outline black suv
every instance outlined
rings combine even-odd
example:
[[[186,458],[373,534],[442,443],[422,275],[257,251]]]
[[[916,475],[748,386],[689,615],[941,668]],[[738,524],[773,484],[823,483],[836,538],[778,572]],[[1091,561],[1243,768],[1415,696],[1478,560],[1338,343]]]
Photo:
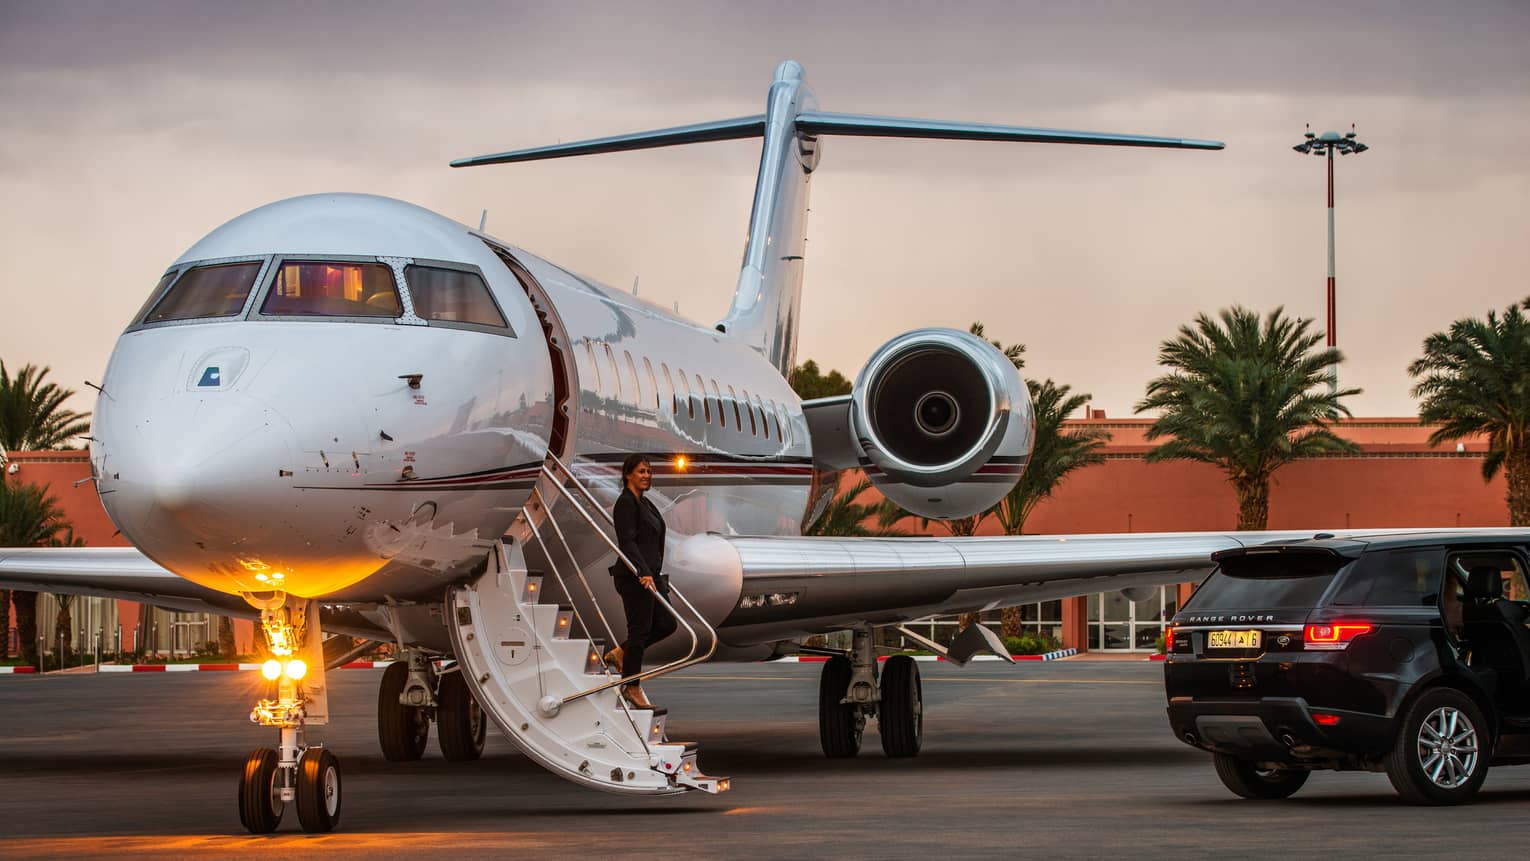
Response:
[[[1530,532],[1491,533],[1421,533],[1341,538],[1319,533],[1312,540],[1248,547],[1215,555],[1218,566],[1175,617],[1167,634],[1165,673],[1169,720],[1176,737],[1213,753],[1217,775],[1232,792],[1246,798],[1284,798],[1299,790],[1314,769],[1384,770],[1402,797],[1419,804],[1468,802],[1479,789],[1490,765],[1530,764],[1530,595],[1525,574],[1530,563]]]

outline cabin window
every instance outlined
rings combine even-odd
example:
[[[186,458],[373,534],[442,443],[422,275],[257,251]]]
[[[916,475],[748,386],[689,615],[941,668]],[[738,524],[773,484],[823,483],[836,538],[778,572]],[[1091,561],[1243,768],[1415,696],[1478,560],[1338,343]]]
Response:
[[[778,441],[784,442],[785,440],[776,409],[776,405],[773,399],[767,399],[768,407],[768,417],[775,422],[776,437]]]
[[[482,278],[475,272],[420,265],[409,265],[403,271],[411,293],[415,314],[424,320],[473,324],[505,329],[509,327]]]
[[[696,389],[702,401],[705,422],[710,424],[712,420],[711,415],[711,400],[708,396],[705,384],[699,374],[695,376]]]
[[[624,350],[624,354],[629,374],[629,378],[632,384],[632,402],[634,406],[641,406],[643,401],[640,381],[633,358],[630,352]]]
[[[674,382],[666,363],[661,362],[661,371],[672,400],[673,412],[675,415],[679,415],[679,395],[677,390],[674,385]]]
[[[656,378],[650,360],[645,356],[643,360],[644,367],[648,377],[654,398],[654,406],[657,413],[661,408],[661,402]]]
[[[775,405],[780,416],[778,426],[782,429],[781,438],[789,447],[795,443],[795,436],[789,415],[785,409],[784,403]]]
[[[592,340],[587,338],[585,341],[588,363],[594,374],[594,384],[592,388],[596,393],[600,393],[602,389],[602,382],[598,363],[595,354]]]
[[[732,408],[735,418],[735,427],[741,434],[743,429],[742,416],[739,407],[736,392],[730,384],[728,387],[728,398]]]
[[[613,351],[609,344],[603,342],[602,345],[609,364],[610,375],[613,381],[615,399],[619,401],[622,399],[622,387],[617,364]]]
[[[759,436],[758,428],[752,400],[747,390],[742,390],[744,406],[744,411],[750,419],[750,431],[752,436]]]
[[[260,310],[261,315],[286,316],[365,317],[397,318],[403,314],[391,269],[382,264],[297,261],[286,261],[281,264],[274,283]]]
[[[240,314],[262,268],[263,263],[249,262],[197,267],[187,271],[153,307],[143,319],[143,323],[235,316]],[[161,279],[159,290],[172,276],[168,275]]]
[[[727,428],[726,417],[726,408],[720,393],[719,387],[714,378],[710,382],[713,399],[717,407],[718,420],[722,428]]]
[[[771,438],[770,429],[762,399],[757,394],[754,399],[756,411],[759,415],[761,433],[767,440]]]
[[[687,376],[682,368],[677,368],[677,374],[681,384],[684,389],[688,415],[689,419],[695,419],[695,402],[692,396]]]

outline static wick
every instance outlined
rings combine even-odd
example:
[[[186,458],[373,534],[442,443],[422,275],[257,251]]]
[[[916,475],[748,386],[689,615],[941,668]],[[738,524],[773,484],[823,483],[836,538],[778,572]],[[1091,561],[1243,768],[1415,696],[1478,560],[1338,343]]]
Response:
[[[482,210],[480,221],[478,228],[478,232],[482,233],[485,230],[487,217],[487,210],[486,208]]]

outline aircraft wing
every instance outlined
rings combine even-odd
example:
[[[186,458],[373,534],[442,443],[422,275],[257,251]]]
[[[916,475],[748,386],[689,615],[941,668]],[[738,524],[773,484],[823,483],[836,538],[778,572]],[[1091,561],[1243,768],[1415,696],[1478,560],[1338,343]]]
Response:
[[[122,599],[185,612],[204,612],[239,618],[258,619],[258,614],[242,598],[204,587],[182,578],[150,560],[134,547],[80,547],[16,548],[0,547],[0,589],[8,589]],[[371,639],[391,639],[387,632],[346,609],[323,607],[320,626],[326,631]]]
[[[725,543],[742,569],[743,590],[737,605],[720,626],[722,639],[735,646],[779,641],[866,623],[881,625],[1087,594],[1198,581],[1211,571],[1213,552],[1256,544],[1312,538],[1313,530],[1278,532],[1103,534],[994,537],[765,537],[707,536],[713,543],[703,551],[729,556],[716,542]],[[1332,533],[1340,537],[1421,530],[1351,530]]]

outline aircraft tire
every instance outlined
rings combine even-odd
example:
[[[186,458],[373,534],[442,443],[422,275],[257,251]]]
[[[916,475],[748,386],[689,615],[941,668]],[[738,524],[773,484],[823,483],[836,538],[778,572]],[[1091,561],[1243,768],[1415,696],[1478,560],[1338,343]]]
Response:
[[[314,747],[305,751],[297,764],[296,806],[301,826],[307,833],[328,833],[339,823],[341,807],[341,777],[338,759],[326,748]]]
[[[881,700],[878,712],[878,721],[882,746],[886,756],[900,758],[918,756],[922,743],[922,685],[917,662],[908,655],[898,655],[889,658],[884,665],[880,683]]]
[[[286,805],[281,801],[277,781],[279,757],[276,751],[262,747],[253,751],[246,760],[239,788],[239,810],[241,823],[251,834],[269,834],[277,829]]]
[[[408,666],[407,661],[396,661],[386,668],[380,684],[378,698],[378,733],[380,746],[386,760],[394,762],[415,761],[421,759],[426,748],[430,729],[428,716],[425,709],[403,705],[399,699],[407,682]]]
[[[479,759],[484,749],[487,719],[469,690],[459,670],[441,677],[437,711],[438,741],[443,757],[449,761],[459,762]]]
[[[827,758],[851,758],[859,754],[865,725],[865,716],[858,706],[851,704],[841,704],[853,674],[853,668],[849,658],[842,656],[832,656],[824,665],[820,678],[819,701],[819,725],[821,746]]]

